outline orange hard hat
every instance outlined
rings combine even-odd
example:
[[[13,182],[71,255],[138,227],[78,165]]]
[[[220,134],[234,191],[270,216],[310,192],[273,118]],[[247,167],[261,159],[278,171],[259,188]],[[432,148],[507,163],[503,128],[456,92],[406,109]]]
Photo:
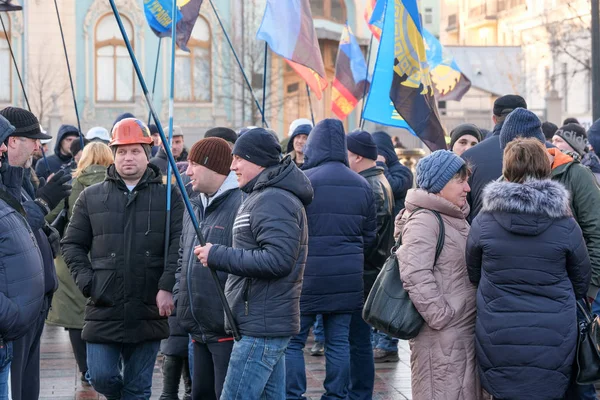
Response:
[[[125,118],[118,122],[113,128],[111,141],[109,142],[109,146],[136,144],[152,144],[153,142],[149,129],[143,122],[135,118]]]

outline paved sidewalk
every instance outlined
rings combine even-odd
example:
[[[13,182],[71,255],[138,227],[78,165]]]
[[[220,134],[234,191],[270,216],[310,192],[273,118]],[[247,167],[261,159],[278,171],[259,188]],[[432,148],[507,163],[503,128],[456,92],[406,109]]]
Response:
[[[105,399],[91,389],[82,387],[70,344],[67,332],[60,328],[47,325],[42,336],[41,375],[41,389],[40,400]],[[376,365],[376,375],[374,400],[400,400],[411,399],[410,390],[410,378],[409,359],[410,355],[407,342],[401,341],[401,347],[399,352],[400,362],[379,364]],[[312,357],[305,352],[308,388],[307,397],[318,400],[323,392],[322,385],[325,374],[325,357]],[[161,393],[162,385],[162,379],[160,368],[162,360],[159,355],[154,371],[152,399],[158,399]],[[306,346],[309,350],[313,342],[309,342]]]

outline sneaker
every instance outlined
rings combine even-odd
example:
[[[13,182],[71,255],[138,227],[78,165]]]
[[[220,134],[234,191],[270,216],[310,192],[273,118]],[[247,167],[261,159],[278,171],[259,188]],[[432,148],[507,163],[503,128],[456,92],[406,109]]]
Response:
[[[386,351],[382,349],[378,348],[373,351],[374,357],[374,362],[377,363],[393,362],[397,362],[399,361],[399,357],[397,351]]]
[[[315,342],[310,352],[311,356],[323,356],[325,351],[324,344],[325,343],[319,342]]]

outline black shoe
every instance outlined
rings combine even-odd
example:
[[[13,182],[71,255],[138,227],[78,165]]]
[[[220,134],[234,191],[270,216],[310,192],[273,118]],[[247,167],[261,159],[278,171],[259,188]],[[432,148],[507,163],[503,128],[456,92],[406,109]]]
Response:
[[[325,350],[324,343],[320,342],[315,342],[310,352],[311,356],[323,356],[325,352]]]
[[[386,351],[378,348],[374,350],[374,362],[377,363],[394,362],[398,362],[399,360],[398,352],[396,351]]]

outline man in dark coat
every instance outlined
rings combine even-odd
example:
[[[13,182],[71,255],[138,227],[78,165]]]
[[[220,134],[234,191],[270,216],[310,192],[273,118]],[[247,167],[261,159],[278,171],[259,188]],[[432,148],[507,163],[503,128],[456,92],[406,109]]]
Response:
[[[292,339],[286,353],[287,399],[302,399],[306,391],[306,379],[303,352],[309,330],[318,314],[323,314],[325,337],[326,376],[324,386],[330,397],[347,398],[350,373],[350,356],[349,333],[352,315],[362,308],[364,297],[363,284],[364,254],[370,251],[375,242],[377,225],[376,207],[372,188],[364,178],[349,169],[346,137],[342,123],[334,119],[325,119],[317,124],[311,133],[305,147],[305,172],[315,191],[315,198],[307,210],[309,233],[309,250],[301,296],[301,332]]]
[[[173,126],[173,135],[171,147],[170,147],[174,158],[176,162],[187,161],[188,155],[187,150],[184,145],[183,130],[178,126]],[[156,156],[150,159],[150,163],[156,165],[160,170],[163,175],[165,175],[167,171],[168,161],[167,155],[165,151],[163,146],[161,146]]]
[[[461,157],[471,166],[471,173],[468,184],[471,188],[471,192],[467,194],[467,199],[470,206],[470,214],[468,218],[469,224],[476,217],[482,207],[483,191],[484,187],[490,182],[498,178],[502,175],[502,151],[499,138],[502,127],[506,118],[510,112],[519,107],[526,109],[527,105],[524,99],[518,95],[505,95],[497,99],[494,103],[492,119],[495,125],[491,136],[472,148],[464,152]]]
[[[195,254],[203,265],[229,274],[226,285],[226,296],[242,338],[234,344],[221,398],[226,399],[246,398],[251,399],[285,399],[285,351],[292,336],[300,331],[300,308],[299,303],[308,243],[308,230],[305,207],[312,202],[313,191],[308,179],[288,157],[281,160],[281,147],[273,135],[263,128],[253,128],[237,139],[233,151],[233,160],[231,168],[236,174],[240,188],[248,195],[237,212],[233,227],[233,247],[208,243],[204,247],[196,247]]]
[[[80,134],[78,130],[75,126],[65,124],[60,127],[57,134],[54,150],[54,154],[46,156],[47,164],[43,161],[36,164],[36,173],[39,178],[47,179],[50,174],[55,173],[62,169],[67,169],[70,173],[70,168],[73,158],[70,152],[70,148],[71,144],[74,140],[78,140]]]
[[[413,186],[413,175],[410,169],[400,163],[395,152],[394,146],[390,137],[386,132],[380,131],[372,133],[373,139],[377,146],[378,155],[377,162],[377,166],[382,167],[386,178],[392,188],[395,202],[393,212],[394,218],[404,207],[404,202],[407,191]]]
[[[394,199],[391,187],[384,174],[384,169],[375,163],[378,156],[377,147],[371,135],[365,131],[351,132],[347,137],[348,158],[351,169],[367,180],[373,191],[377,213],[377,234],[375,243],[370,252],[365,254],[363,282],[365,299],[368,295],[377,277],[394,244],[394,217],[393,213]],[[362,319],[362,310],[358,310],[353,313],[350,327],[351,387],[349,395],[349,399],[369,399],[373,397],[374,381],[374,366],[373,349],[371,341],[371,327]]]
[[[203,268],[193,251],[198,242],[191,218],[185,213],[180,248],[179,266],[176,276],[176,284],[173,292],[177,309],[177,317],[179,324],[193,338],[193,370],[196,374],[193,378],[193,399],[215,400],[220,398],[233,345],[233,337],[225,332],[224,310],[218,296],[217,289],[208,269]],[[238,186],[235,173],[230,171],[232,159],[229,143],[217,137],[210,137],[199,141],[192,146],[188,160],[189,164],[186,174],[190,179],[193,191],[201,194],[191,199],[195,214],[199,216],[202,232],[207,242],[228,246],[232,245],[234,221],[243,196]],[[229,274],[219,271],[218,274],[223,290]]]
[[[0,114],[0,346],[0,397],[8,399],[9,375],[13,353],[14,342],[30,332],[37,325],[44,301],[44,275],[42,255],[32,231],[25,218],[26,212],[20,200],[23,175],[23,168],[11,167],[4,159],[7,149],[5,142],[7,138],[16,129]]]
[[[152,372],[161,340],[170,336],[167,319],[174,307],[171,293],[175,282],[183,206],[179,192],[175,189],[171,194],[171,213],[168,251],[165,255],[166,189],[159,170],[148,162],[151,140],[149,129],[137,119],[123,119],[114,126],[111,144],[116,162],[108,168],[105,181],[87,188],[81,193],[74,207],[72,218],[62,241],[63,257],[78,287],[89,300],[86,306],[82,339],[87,342],[88,377],[95,390],[110,399],[121,399],[124,393],[137,398],[149,398],[152,384]]]
[[[38,121],[34,114],[24,109],[10,107],[0,112],[16,128],[7,141],[8,150],[7,155],[10,166],[24,169],[20,200],[27,212],[27,220],[34,234],[38,246],[42,255],[44,268],[44,302],[41,312],[36,319],[36,325],[24,336],[14,342],[13,355],[13,361],[11,367],[11,388],[12,398],[16,400],[35,398],[39,397],[40,352],[40,340],[50,306],[53,294],[58,287],[58,281],[55,270],[54,259],[58,255],[60,238],[58,232],[47,224],[44,218],[49,211],[58,205],[60,201],[71,193],[70,176],[63,171],[57,172],[44,187],[39,189],[32,184],[30,164],[32,155],[40,147],[40,140],[51,138],[41,132]]]

